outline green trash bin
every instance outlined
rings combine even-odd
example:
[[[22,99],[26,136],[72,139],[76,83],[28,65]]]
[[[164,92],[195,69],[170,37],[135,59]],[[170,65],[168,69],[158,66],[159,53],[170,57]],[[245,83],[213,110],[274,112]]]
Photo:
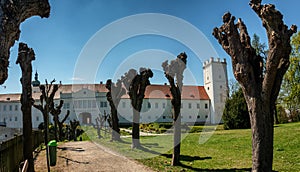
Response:
[[[57,154],[56,156],[57,152],[57,144],[56,140],[52,140],[48,143],[49,151],[49,156],[50,162],[50,166],[54,166],[56,165],[56,161],[57,157],[56,158]]]

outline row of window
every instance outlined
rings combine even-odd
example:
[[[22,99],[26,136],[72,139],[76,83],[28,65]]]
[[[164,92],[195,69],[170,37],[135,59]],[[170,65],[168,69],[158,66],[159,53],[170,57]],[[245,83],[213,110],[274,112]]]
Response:
[[[169,116],[162,116],[162,119],[170,119],[173,117]],[[195,117],[198,119],[200,119],[200,115],[199,115]],[[190,115],[190,116],[187,117],[190,119],[194,118]],[[158,119],[159,117],[160,116],[155,116],[155,119]],[[150,119],[153,117],[149,116],[146,118]],[[142,115],[141,117],[140,115],[140,120],[143,119]],[[206,115],[205,118],[208,118],[208,115]],[[130,116],[130,120],[131,119],[134,117]],[[183,118],[183,116],[180,117]]]
[[[192,103],[189,103],[187,104],[189,109],[192,109],[193,105]],[[155,109],[158,109],[159,107],[159,103],[155,103],[154,106]],[[200,103],[196,103],[196,108],[199,109],[200,109]],[[166,107],[166,103],[162,103],[162,108],[165,109]],[[206,102],[204,105],[205,110],[206,109],[208,109],[208,105]],[[150,105],[152,104],[148,102],[148,108],[150,109],[152,105]],[[181,108],[183,108],[183,103],[181,103]],[[123,109],[125,105],[124,103],[126,102],[123,102]]]
[[[80,109],[84,108],[82,109],[89,108],[95,108],[97,107],[96,100],[76,100],[74,101],[73,102],[73,107],[76,109]],[[99,107],[104,108],[102,107],[106,107],[108,106],[106,101],[102,101],[99,103]],[[64,109],[70,109],[70,103],[65,103],[64,105]]]
[[[74,108],[78,109],[85,108],[96,108],[96,101],[94,100],[76,100],[72,103],[74,103]],[[194,103],[188,103],[187,105],[189,109],[192,109],[194,105],[198,109],[200,109],[200,103],[192,104]],[[99,107],[102,108],[108,107],[108,103],[106,101],[102,101],[99,103]],[[70,103],[65,103],[64,105],[64,109],[69,109],[70,107]],[[163,102],[161,105],[161,106],[164,110],[167,106],[167,103]],[[158,109],[160,105],[156,102],[155,104],[154,102],[154,108]],[[122,102],[122,108],[126,108],[127,107],[126,102]],[[205,103],[204,106],[205,109],[208,109],[208,103]],[[148,102],[148,108],[150,109],[152,106],[150,102]],[[183,108],[183,102],[181,105],[181,108]]]
[[[11,122],[13,121],[13,117],[9,117],[8,119],[4,117],[2,121],[6,123],[6,122],[10,121],[8,122]],[[15,123],[16,122],[18,121],[18,117],[16,115],[14,118]],[[40,120],[39,116],[36,116],[35,120],[37,121],[41,121]]]
[[[6,104],[2,105],[2,106],[1,110],[4,111],[18,111],[19,109],[19,105],[4,105]]]

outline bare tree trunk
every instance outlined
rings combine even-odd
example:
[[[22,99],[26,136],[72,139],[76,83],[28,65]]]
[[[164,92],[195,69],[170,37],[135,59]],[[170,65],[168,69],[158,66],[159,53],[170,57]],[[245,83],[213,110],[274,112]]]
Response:
[[[118,141],[122,140],[120,138],[120,131],[119,124],[118,113],[116,109],[117,108],[115,108],[111,110],[112,124],[112,140],[114,141]]]
[[[54,132],[55,140],[58,141],[59,141],[58,138],[58,115],[54,115],[53,117],[54,125]]]
[[[174,108],[174,118],[173,122],[174,130],[174,136],[173,145],[174,145],[172,157],[172,165],[175,166],[180,164],[180,151],[181,133],[181,120],[180,109],[180,105],[172,108]]]
[[[248,105],[248,109],[252,109],[249,112],[252,131],[252,155],[253,153],[252,160],[253,164],[252,168],[254,172],[256,170],[259,171],[269,169],[270,171],[270,164],[271,166],[271,170],[272,172],[273,152],[273,139],[274,135],[273,130],[274,119],[273,114],[268,104],[263,102],[260,98],[256,98],[251,101],[250,99],[246,99],[248,103],[249,101],[250,107]],[[263,115],[256,115],[258,114],[265,114]]]
[[[44,130],[44,143],[46,147],[46,155],[47,167],[47,171],[50,172],[49,156],[49,148],[48,144],[49,140],[48,138],[49,128],[49,110],[45,110],[43,113],[44,127],[45,127]]]
[[[254,10],[262,21],[267,33],[269,45],[269,52],[265,63],[266,69],[265,74],[263,71],[264,62],[261,56],[256,54],[255,49],[251,46],[247,28],[240,18],[235,25],[235,17],[228,12],[223,17],[223,25],[219,28],[214,29],[213,34],[222,46],[225,51],[231,56],[234,75],[241,86],[246,100],[250,117],[252,132],[252,170],[256,172],[265,172],[272,171],[273,151],[273,141],[274,133],[273,129],[274,121],[275,104],[280,88],[283,77],[289,66],[289,56],[291,51],[290,38],[297,30],[297,28],[294,24],[289,30],[283,21],[283,16],[280,12],[276,10],[274,5],[269,4],[265,5],[261,5],[261,0],[250,0],[250,7]]]
[[[41,17],[48,17],[50,12],[50,6],[48,0],[40,0],[22,1],[2,0],[0,3],[0,58],[1,56],[0,63],[0,84],[4,83],[8,76],[8,69],[10,52],[10,48],[14,45],[15,41],[19,39],[21,30],[19,30],[20,24],[28,18],[32,17],[37,15]]]
[[[31,109],[33,101],[32,100],[32,91],[31,87],[32,75],[32,63],[31,65],[32,60],[35,60],[35,56],[34,51],[25,44],[20,42],[19,47],[19,51],[18,58],[16,64],[20,64],[22,71],[22,75],[21,79],[22,87],[21,104],[22,104],[21,108],[23,115],[23,154],[24,160],[28,160],[28,170],[29,172],[33,172],[34,170],[33,152],[32,135],[32,116]]]
[[[141,144],[140,146],[140,135],[139,130],[140,132],[139,128],[140,118],[140,112],[134,109],[133,110],[133,115],[132,130],[132,148],[140,148]]]

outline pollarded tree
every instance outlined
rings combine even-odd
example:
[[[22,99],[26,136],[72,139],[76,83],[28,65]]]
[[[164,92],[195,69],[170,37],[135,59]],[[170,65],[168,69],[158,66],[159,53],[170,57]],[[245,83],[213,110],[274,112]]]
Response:
[[[33,17],[31,16],[49,17],[50,11],[50,6],[48,0],[30,0],[32,1],[22,0],[15,1],[9,0],[2,0],[0,3],[0,58],[0,84],[4,83],[8,76],[8,69],[10,52],[10,48],[14,45],[15,41],[19,39],[21,30],[19,30],[20,24],[28,18]]]
[[[181,117],[180,113],[181,103],[181,94],[183,83],[183,73],[186,67],[187,57],[186,53],[181,53],[177,56],[176,60],[172,60],[169,65],[167,61],[163,62],[162,65],[165,75],[165,76],[168,80],[170,85],[170,91],[172,95],[172,99],[171,101],[173,108],[173,116],[174,136],[174,145],[172,159],[172,165],[175,166],[180,164],[180,153],[181,131]],[[176,79],[176,84],[175,82]]]
[[[250,37],[249,37],[246,26],[240,18],[236,24],[235,22],[235,17],[228,12],[223,17],[223,25],[219,28],[214,29],[213,34],[225,51],[231,56],[234,75],[241,86],[246,100],[249,112],[252,131],[252,171],[272,171],[273,153],[273,142],[274,132],[273,128],[274,120],[275,103],[278,96],[283,77],[289,66],[289,56],[291,51],[290,38],[296,32],[297,27],[293,25],[290,30],[283,22],[283,15],[271,4],[262,5],[260,0],[250,0],[250,6],[262,21],[267,33],[269,52],[265,63],[266,69],[265,73],[263,73],[263,60],[261,56],[257,54],[255,50],[251,45]]]
[[[132,148],[139,148],[141,147],[139,137],[140,139],[139,131],[140,113],[142,106],[143,100],[145,95],[144,95],[146,88],[150,83],[149,78],[153,78],[153,72],[149,69],[144,68],[140,68],[139,75],[136,70],[132,69],[131,69],[126,73],[124,75],[121,79],[121,80],[127,89],[131,100],[131,104],[133,108],[133,112],[132,133]]]
[[[120,141],[120,132],[118,114],[117,109],[120,102],[121,98],[126,92],[126,91],[122,86],[122,81],[120,80],[118,80],[116,84],[113,83],[111,79],[108,79],[105,86],[108,90],[106,96],[111,108],[111,116],[112,134],[112,141]]]
[[[31,62],[35,59],[35,55],[34,51],[25,44],[23,43],[19,43],[19,50],[18,58],[16,62],[16,63],[21,65],[20,66],[22,71],[22,76],[20,80],[22,85],[22,92],[21,99],[20,101],[22,105],[21,108],[23,115],[23,156],[26,161],[27,158],[28,162],[28,170],[29,172],[33,172],[34,170],[34,165],[32,143],[32,102],[33,104],[32,93],[31,81],[32,79],[32,66]]]

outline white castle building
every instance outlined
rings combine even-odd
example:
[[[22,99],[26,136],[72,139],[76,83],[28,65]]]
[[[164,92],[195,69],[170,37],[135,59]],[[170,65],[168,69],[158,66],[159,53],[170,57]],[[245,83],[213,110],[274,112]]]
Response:
[[[225,60],[210,58],[209,61],[204,62],[203,66],[204,86],[183,86],[182,94],[181,117],[183,123],[203,123],[216,124],[220,123],[225,103],[228,93],[227,65]],[[69,109],[70,115],[67,121],[75,119],[80,121],[81,125],[89,125],[94,123],[99,114],[110,114],[110,108],[106,98],[107,90],[104,83],[98,84],[84,84],[62,85],[56,93],[54,98],[57,105],[60,100],[64,100],[61,116],[63,117]],[[168,85],[149,85],[146,90],[142,108],[140,121],[141,123],[160,122],[172,122],[172,115],[171,94]],[[22,128],[22,116],[20,100],[21,94],[0,94],[0,123],[5,123],[7,127],[14,128]],[[118,107],[119,117],[120,124],[129,124],[132,120],[132,111],[131,102],[128,95],[124,95],[121,100]],[[32,107],[32,120],[33,128],[37,128],[39,124],[43,122],[43,118],[41,112]],[[35,79],[32,83],[33,98],[39,103],[40,92],[39,87],[38,75],[36,72]],[[52,116],[50,115],[51,121]]]

